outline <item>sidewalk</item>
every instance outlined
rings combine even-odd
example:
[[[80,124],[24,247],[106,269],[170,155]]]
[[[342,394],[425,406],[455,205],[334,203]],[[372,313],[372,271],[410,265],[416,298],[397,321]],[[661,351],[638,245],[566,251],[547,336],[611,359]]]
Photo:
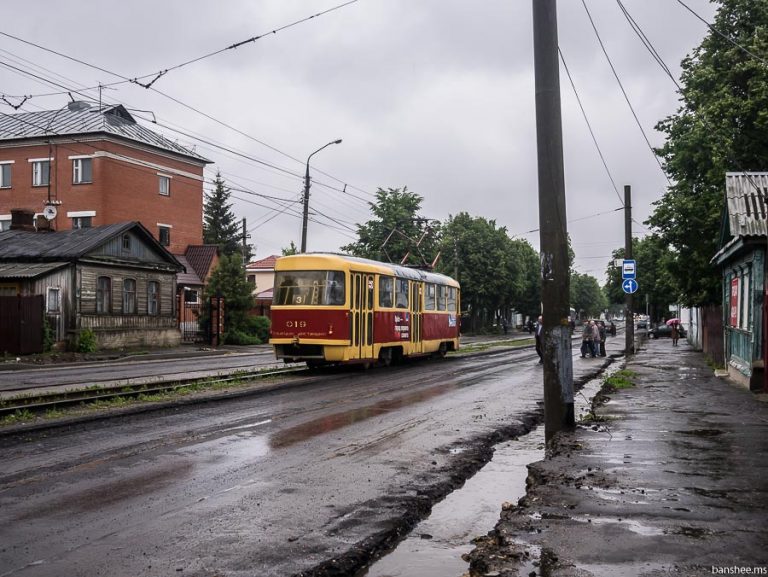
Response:
[[[715,377],[701,355],[685,343],[673,348],[669,339],[649,341],[625,368],[632,371],[635,387],[609,393],[610,400],[596,411],[607,420],[599,427],[582,427],[561,437],[550,459],[529,465],[528,493],[517,506],[506,506],[495,529],[477,542],[477,547],[470,555],[470,576],[525,576],[574,577],[745,574],[768,574],[768,403],[726,380]]]

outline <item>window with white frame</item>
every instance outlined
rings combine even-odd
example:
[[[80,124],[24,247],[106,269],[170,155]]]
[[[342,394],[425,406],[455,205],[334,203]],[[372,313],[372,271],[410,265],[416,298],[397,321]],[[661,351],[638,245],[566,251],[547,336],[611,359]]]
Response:
[[[163,246],[169,246],[171,241],[171,227],[167,225],[162,225],[158,224],[158,237],[159,243]]]
[[[92,216],[79,216],[72,218],[72,229],[92,228]]]
[[[56,287],[48,287],[47,291],[46,310],[49,313],[59,313],[61,304],[60,299],[60,288]]]
[[[171,177],[163,175],[158,175],[159,181],[159,195],[170,196],[170,187]]]
[[[76,184],[92,183],[92,159],[88,157],[86,158],[77,158],[73,159],[73,183]]]
[[[50,182],[50,159],[40,159],[31,161],[32,167],[32,186],[47,186]]]
[[[4,162],[0,162],[0,188],[10,188],[12,184],[11,175],[12,177],[12,167],[13,161],[6,161]]]
[[[0,232],[3,231],[10,230],[11,220],[11,215],[0,215]]]

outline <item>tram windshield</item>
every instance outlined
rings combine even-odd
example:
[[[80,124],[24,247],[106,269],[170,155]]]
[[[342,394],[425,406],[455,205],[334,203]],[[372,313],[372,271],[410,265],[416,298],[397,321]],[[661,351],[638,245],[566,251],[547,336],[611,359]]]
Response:
[[[274,288],[273,305],[317,306],[328,305],[345,305],[345,272],[339,271],[311,270],[313,271],[281,271],[276,273]]]

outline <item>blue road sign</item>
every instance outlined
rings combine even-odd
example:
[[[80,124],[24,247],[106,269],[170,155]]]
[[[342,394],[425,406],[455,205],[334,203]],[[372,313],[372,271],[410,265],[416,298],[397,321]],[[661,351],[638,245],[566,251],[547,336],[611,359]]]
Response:
[[[636,279],[636,260],[623,260],[622,269],[622,279]],[[635,292],[633,291],[625,291],[628,292]]]
[[[625,279],[622,284],[622,288],[625,293],[633,293],[637,291],[639,286],[636,280],[632,279]]]

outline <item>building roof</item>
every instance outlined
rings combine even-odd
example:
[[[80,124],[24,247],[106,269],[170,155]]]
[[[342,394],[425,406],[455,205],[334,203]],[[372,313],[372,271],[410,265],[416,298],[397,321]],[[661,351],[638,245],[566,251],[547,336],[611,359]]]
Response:
[[[250,271],[263,270],[274,270],[276,260],[280,257],[277,255],[272,255],[265,258],[255,261],[250,262],[246,266],[246,270]]]
[[[201,286],[204,284],[185,256],[179,255],[175,255],[177,260],[186,268],[186,272],[181,272],[177,274],[177,284],[180,286]]]
[[[0,260],[5,262],[14,261],[48,262],[57,261],[73,261],[83,257],[106,243],[114,237],[130,230],[140,236],[171,264],[179,270],[183,267],[176,258],[157,242],[145,227],[138,222],[122,222],[103,226],[62,231],[42,232],[23,230],[9,230],[0,232]]]
[[[260,292],[254,295],[254,298],[258,300],[266,300],[273,301],[274,288],[270,288]]]
[[[134,141],[181,155],[201,163],[210,163],[211,161],[188,149],[137,123],[131,114],[121,105],[100,108],[83,102],[75,102],[56,110],[22,113],[9,115],[5,114],[0,116],[0,141],[12,141],[36,138],[50,138],[54,136],[70,136],[103,133],[117,137]]]
[[[201,280],[200,284],[203,284],[211,270],[212,265],[218,254],[218,245],[189,245],[186,250],[184,255],[194,271]]]
[[[70,263],[64,262],[38,263],[22,263],[10,262],[8,263],[0,263],[0,279],[31,279],[48,273],[59,268],[67,266]]]
[[[726,173],[726,192],[729,232],[732,237],[751,236],[766,236],[768,232],[768,172],[734,173]]]

